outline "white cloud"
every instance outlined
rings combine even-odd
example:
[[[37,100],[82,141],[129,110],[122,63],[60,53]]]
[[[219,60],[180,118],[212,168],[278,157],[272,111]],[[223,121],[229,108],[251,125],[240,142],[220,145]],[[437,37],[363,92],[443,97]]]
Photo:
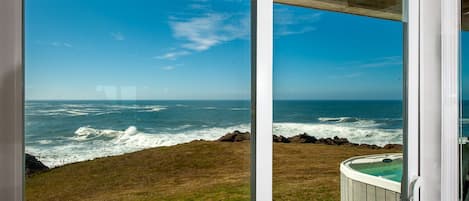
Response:
[[[62,43],[56,42],[52,42],[51,45],[57,47],[63,46],[62,45]]]
[[[208,5],[198,4],[190,4],[189,7],[191,9],[196,9],[200,10],[207,9],[208,7]]]
[[[170,71],[175,69],[177,67],[173,66],[165,66],[160,68],[163,70]]]
[[[121,41],[125,40],[125,36],[120,32],[111,32],[111,34],[110,32],[111,36],[114,40]]]
[[[190,53],[189,51],[183,50],[181,51],[169,52],[165,54],[158,56],[152,57],[155,59],[161,59],[174,60],[181,56],[189,55]]]
[[[173,32],[173,36],[178,39],[185,41],[182,45],[183,48],[194,51],[204,51],[209,49],[214,46],[237,39],[245,38],[249,33],[249,20],[248,16],[232,15],[216,13],[209,13],[204,15],[187,19],[179,19],[174,17],[170,17],[170,21],[169,23]]]
[[[249,12],[238,12],[228,13],[214,12],[207,0],[193,0],[193,3],[188,5],[189,10],[183,14],[179,14],[174,16],[169,16],[168,23],[172,31],[172,35],[178,41],[177,46],[172,48],[165,54],[153,57],[155,59],[160,59],[175,60],[180,57],[189,55],[195,52],[199,52],[208,50],[213,47],[219,45],[235,40],[241,39],[245,39],[249,36],[250,24],[250,19]],[[194,12],[190,10],[198,10]]]
[[[73,47],[71,44],[67,43],[63,43],[63,46],[66,47]]]
[[[285,27],[281,27],[275,31],[275,35],[277,36],[281,36],[292,35],[301,34],[309,32],[316,30],[316,28],[311,26],[306,26],[301,28],[294,30],[296,29],[292,29]]]
[[[36,41],[37,44],[42,45],[50,46],[55,47],[64,47],[69,48],[73,47],[70,43],[66,42],[64,42],[56,41],[52,42]]]
[[[351,73],[338,75],[335,75],[329,76],[329,78],[336,79],[354,78],[356,78],[362,76],[363,73],[361,72],[355,72]]]
[[[403,65],[402,57],[400,56],[388,56],[390,57],[385,57],[377,58],[367,62],[361,62],[363,63],[358,66],[365,68],[388,67],[387,66]]]
[[[287,8],[282,8],[274,7],[274,19],[275,29],[274,36],[285,36],[290,35],[301,34],[309,32],[316,30],[316,28],[311,25],[321,19],[321,13],[301,14],[294,13],[294,12]]]

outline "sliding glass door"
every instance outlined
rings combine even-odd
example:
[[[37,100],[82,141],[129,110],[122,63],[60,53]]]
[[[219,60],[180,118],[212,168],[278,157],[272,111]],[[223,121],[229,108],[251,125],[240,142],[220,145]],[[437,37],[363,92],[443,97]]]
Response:
[[[444,119],[442,98],[457,97],[440,93],[444,89],[441,75],[448,66],[442,67],[442,25],[448,21],[442,20],[442,0],[389,1],[343,0],[276,0],[276,13],[272,12],[272,1],[234,1],[180,0],[168,2],[130,1],[25,1],[13,0],[5,0],[0,3],[0,23],[4,28],[0,33],[0,96],[0,125],[3,131],[0,135],[0,200],[21,200],[24,192],[27,200],[250,200],[272,200],[271,193],[276,200],[312,199],[357,200],[365,192],[383,199],[398,199],[398,189],[383,192],[375,180],[392,182],[392,178],[375,175],[375,164],[363,163],[371,153],[395,153],[373,158],[373,162],[380,161],[378,167],[397,172],[402,165],[401,199],[445,200],[443,192],[459,190],[461,200],[467,197],[464,109],[465,57],[465,31],[462,32],[461,103],[461,132],[449,133],[456,139],[460,134],[461,153],[451,152],[452,165],[461,164],[460,173],[446,169],[441,156],[446,156],[443,147],[459,148],[457,140],[442,138],[449,136],[441,124]],[[460,181],[460,188],[442,184],[448,174]],[[462,2],[462,29],[466,30],[467,2]],[[399,145],[383,145],[399,143],[401,137],[404,152],[401,166]],[[396,63],[393,69],[375,63],[391,63]],[[397,28],[388,34],[379,32],[390,29],[386,24]],[[402,83],[403,90],[396,96],[391,96]],[[402,54],[385,54],[394,52],[402,44]],[[375,98],[367,101],[342,99],[371,99],[370,93]],[[324,33],[326,27],[337,31]],[[353,14],[387,20],[358,17]],[[368,48],[376,44],[375,52]]]
[[[401,183],[403,168],[403,82],[404,56],[403,24],[400,20],[401,3],[396,1],[392,4],[362,1],[346,6],[329,2],[332,9],[342,7],[354,13],[350,14],[320,10],[322,5],[319,0],[317,3],[305,3],[302,7],[280,4],[274,5],[273,114],[273,194],[274,200],[340,200],[344,201],[361,200],[399,200],[401,196]],[[376,16],[370,15],[371,11],[362,12],[354,11],[355,7],[366,8],[375,11]],[[387,16],[387,19],[370,18]],[[372,17],[357,16],[352,14],[367,15]]]

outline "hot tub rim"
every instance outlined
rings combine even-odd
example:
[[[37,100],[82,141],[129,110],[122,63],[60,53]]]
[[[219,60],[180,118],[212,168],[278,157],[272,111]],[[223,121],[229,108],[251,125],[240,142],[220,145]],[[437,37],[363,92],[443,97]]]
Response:
[[[353,157],[341,162],[340,167],[340,172],[345,176],[350,179],[371,185],[399,193],[401,192],[401,183],[380,177],[367,174],[354,169],[349,166],[352,161],[359,159],[363,159],[373,157],[380,157],[385,158],[389,157],[398,158],[402,158],[404,154],[400,153],[389,153],[385,154],[380,154],[366,155]]]

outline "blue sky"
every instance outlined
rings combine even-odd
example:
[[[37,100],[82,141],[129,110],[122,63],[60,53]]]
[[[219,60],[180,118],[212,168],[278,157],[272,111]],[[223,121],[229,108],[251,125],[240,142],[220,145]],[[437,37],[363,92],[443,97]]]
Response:
[[[250,9],[248,0],[187,0],[159,1],[144,0],[136,1],[123,0],[109,1],[84,0],[76,1],[49,0],[27,0],[26,5],[26,99],[33,99],[250,99]],[[402,24],[397,22],[281,5],[274,5],[274,99],[402,99]]]

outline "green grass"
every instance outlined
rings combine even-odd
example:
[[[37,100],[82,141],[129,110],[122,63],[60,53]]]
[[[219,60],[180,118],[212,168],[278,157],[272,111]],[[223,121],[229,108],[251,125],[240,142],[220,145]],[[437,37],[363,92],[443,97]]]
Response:
[[[249,142],[242,142],[234,143],[198,141],[169,147],[155,148],[119,156],[108,157],[64,166],[26,178],[26,199],[32,201],[65,201],[84,200],[95,201],[128,200],[142,201],[165,200],[171,201],[182,200],[193,200],[214,201],[225,200],[236,201],[249,200],[250,196],[249,147]],[[274,200],[339,200],[339,166],[340,162],[352,156],[388,152],[397,152],[401,150],[375,150],[357,147],[310,144],[286,144],[274,143],[274,161],[273,192]]]

